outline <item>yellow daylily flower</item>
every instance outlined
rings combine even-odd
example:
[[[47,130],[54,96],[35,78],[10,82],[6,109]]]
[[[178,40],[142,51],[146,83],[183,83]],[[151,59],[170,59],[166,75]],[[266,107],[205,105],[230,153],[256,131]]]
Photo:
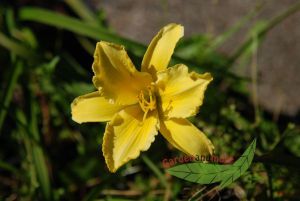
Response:
[[[174,147],[189,155],[203,155],[212,154],[214,148],[209,139],[191,123],[186,118],[196,114],[198,109],[202,104],[206,87],[213,79],[209,73],[201,74],[193,72],[189,73],[187,66],[180,64],[167,68],[177,42],[183,35],[184,30],[182,26],[177,24],[169,24],[161,29],[151,42],[144,56],[141,68],[141,72],[137,71],[135,67],[125,51],[125,47],[102,41],[97,43],[94,55],[94,62],[92,67],[94,73],[93,82],[98,91],[85,95],[79,97],[74,100],[71,106],[73,120],[79,123],[88,122],[99,122],[108,121],[104,135],[102,149],[108,169],[113,173],[121,166],[130,160],[138,157],[140,152],[148,149],[159,131]]]

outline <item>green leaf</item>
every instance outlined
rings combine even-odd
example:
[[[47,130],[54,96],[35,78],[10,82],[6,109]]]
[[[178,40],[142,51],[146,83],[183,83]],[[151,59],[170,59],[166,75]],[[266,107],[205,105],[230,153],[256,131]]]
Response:
[[[244,174],[251,164],[253,159],[256,146],[256,139],[253,140],[253,141],[240,158],[232,165],[231,169],[233,169],[232,173],[225,176],[222,180],[221,185],[220,183],[220,188],[223,188],[229,185],[234,181],[239,178],[242,174]]]
[[[231,165],[206,164],[197,162],[198,163],[189,163],[176,166],[168,169],[167,172],[172,175],[183,179],[192,182],[203,184],[209,184],[222,181],[222,177],[223,178],[225,174],[228,174],[233,171],[231,169]]]
[[[189,163],[176,166],[168,169],[167,172],[172,175],[183,179],[192,182],[203,184],[210,184],[220,182],[220,187],[221,189],[227,186],[240,177],[249,167],[253,159],[256,145],[256,140],[255,138],[247,149],[243,154],[234,164],[230,165],[209,164],[203,163]]]

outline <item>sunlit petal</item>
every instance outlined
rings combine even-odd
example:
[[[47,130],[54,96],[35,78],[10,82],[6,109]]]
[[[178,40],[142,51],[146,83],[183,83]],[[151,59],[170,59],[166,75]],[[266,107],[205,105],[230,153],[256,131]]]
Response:
[[[91,93],[81,96],[78,97],[72,102],[71,107],[72,119],[78,123],[89,122],[100,122],[107,121],[111,120],[115,113],[119,112],[119,111],[125,107],[125,106],[109,103],[107,99],[106,99],[102,96],[101,95],[99,91]]]
[[[158,73],[158,77],[157,84],[159,91],[161,99],[162,104],[162,108],[165,116],[169,118],[174,117],[178,117],[183,118],[191,116],[196,114],[198,109],[202,104],[204,97],[204,93],[209,83],[212,79],[210,73],[200,74],[193,72],[189,74],[188,69],[185,65],[180,64],[170,68],[162,72]]]
[[[156,72],[159,71],[164,70],[167,68],[177,42],[183,36],[184,32],[184,30],[182,26],[177,24],[169,24],[161,29],[158,34],[154,37],[149,46],[144,56],[142,63],[142,71],[149,72],[154,76],[152,77],[156,77]]]
[[[168,120],[163,123],[161,123],[160,130],[160,131],[165,138],[175,147],[186,154],[195,156],[196,155],[211,155],[213,152],[214,147],[213,146],[211,142],[206,136],[204,133],[203,133],[196,127],[187,120],[182,118],[175,118]]]
[[[153,141],[155,136],[157,132],[158,121],[155,112],[149,112],[147,116],[143,122],[143,117],[144,113],[139,106],[130,106],[121,111],[107,124],[105,133],[104,138],[102,150],[108,167],[111,172],[114,172],[122,165],[130,160],[139,157],[140,151],[144,151],[148,149]]]
[[[138,72],[135,68],[133,64],[127,54],[123,46],[116,45],[111,43],[101,41],[97,44],[94,56],[93,70],[95,74],[93,81],[95,85],[98,89],[103,91],[103,95],[107,98],[119,104],[133,104],[137,102],[137,97],[139,92],[151,83],[151,75],[147,73],[143,72]]]

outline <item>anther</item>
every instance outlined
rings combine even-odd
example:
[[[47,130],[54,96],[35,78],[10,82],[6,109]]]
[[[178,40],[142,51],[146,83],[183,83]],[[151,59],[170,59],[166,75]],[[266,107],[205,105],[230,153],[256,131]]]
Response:
[[[156,100],[151,87],[147,87],[147,90],[141,90],[139,96],[138,94],[139,104],[144,113],[143,117],[143,121],[145,120],[149,111],[153,111],[156,107]]]

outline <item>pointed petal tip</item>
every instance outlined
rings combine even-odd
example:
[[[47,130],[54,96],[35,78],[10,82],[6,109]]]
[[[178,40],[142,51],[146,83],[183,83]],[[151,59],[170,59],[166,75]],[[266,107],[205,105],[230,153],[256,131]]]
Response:
[[[126,48],[122,45],[120,45],[113,43],[105,41],[99,41],[98,43],[97,41],[96,48],[99,47],[111,47],[115,48],[119,50],[123,50]]]
[[[165,138],[176,148],[185,153],[189,155],[195,156],[196,155],[212,155],[214,151],[214,147],[212,143],[206,136],[206,135],[191,123],[187,120],[182,118],[174,118],[167,121],[164,121],[164,125],[160,130],[160,131]]]
[[[155,79],[156,75],[156,72],[162,71],[166,69],[168,65],[175,48],[176,45],[179,40],[184,34],[184,30],[183,26],[178,24],[172,23],[170,23],[162,28],[151,41],[143,58],[142,65],[142,71],[147,72],[149,72]]]
[[[165,27],[164,25],[164,29],[167,30],[165,31],[170,30],[175,28],[180,29],[181,33],[180,31],[181,34],[181,37],[184,36],[184,26],[178,23],[171,23],[167,24]]]

